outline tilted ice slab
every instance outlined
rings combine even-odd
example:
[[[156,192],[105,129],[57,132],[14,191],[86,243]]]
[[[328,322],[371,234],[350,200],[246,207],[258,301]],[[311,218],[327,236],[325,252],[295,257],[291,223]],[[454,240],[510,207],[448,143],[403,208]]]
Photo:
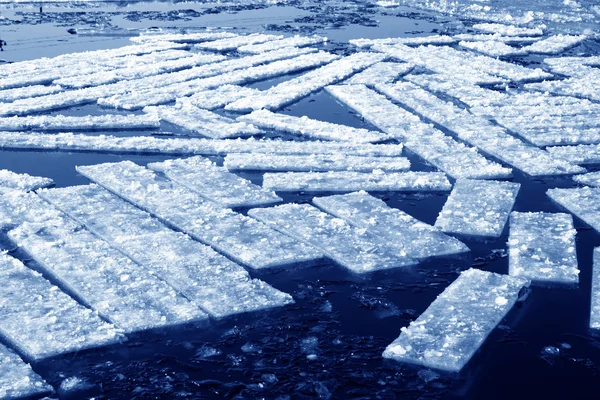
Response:
[[[358,112],[361,116],[384,132],[405,142],[407,148],[428,162],[454,178],[478,178],[482,179],[507,177],[511,175],[511,170],[487,159],[479,153],[475,148],[464,145],[423,122],[415,115],[399,107],[380,94],[362,85],[340,85],[338,86],[327,86],[327,91],[340,101]]]
[[[238,52],[243,53],[251,53],[256,54],[280,49],[294,47],[300,47],[323,43],[327,41],[327,38],[318,36],[300,36],[296,35],[296,36],[286,38],[278,40],[272,40],[264,43],[250,44],[238,47]]]
[[[190,157],[192,158],[169,160],[158,163],[148,163],[148,168],[162,173],[170,179],[182,185],[208,199],[228,207],[246,207],[278,203],[283,200],[274,193],[254,184],[247,180],[229,172],[227,168],[218,166],[210,160],[200,157]]]
[[[146,169],[128,161],[77,167],[78,172],[139,207],[196,239],[211,246],[236,261],[255,269],[275,267],[298,263],[312,262],[322,257],[321,253],[314,249],[277,232],[257,221],[219,205],[180,185],[160,177],[153,171]]]
[[[345,83],[350,84],[361,84],[373,86],[380,83],[392,83],[400,76],[402,76],[410,72],[414,67],[414,65],[409,63],[383,62],[380,62],[369,67],[348,79]]]
[[[600,172],[592,172],[587,174],[577,175],[573,176],[573,180],[578,183],[589,186],[596,187],[600,187]]]
[[[10,102],[21,99],[41,96],[56,93],[61,91],[64,89],[58,85],[44,86],[46,85],[36,85],[32,86],[3,90],[0,90],[0,102]]]
[[[423,260],[428,258],[470,252],[469,248],[457,239],[442,233],[433,227],[420,221],[401,210],[389,207],[382,201],[362,191],[348,194],[314,198],[313,203],[321,209],[358,227],[366,229],[400,254],[405,254],[412,258]]]
[[[362,190],[371,191],[449,191],[452,187],[445,174],[436,172],[392,172],[374,171],[370,173],[350,171],[333,171],[329,172],[301,172],[265,173],[263,179],[263,187],[271,190],[283,192],[346,192]]]
[[[5,399],[13,399],[33,397],[39,397],[52,391],[52,387],[33,371],[29,364],[25,363],[22,359],[2,344],[0,344],[0,398]]]
[[[175,232],[145,212],[96,185],[88,185],[41,191],[40,195],[66,213],[105,241],[160,277],[216,319],[235,314],[282,306],[294,301],[290,296],[273,288],[261,280],[251,279],[244,268],[202,244],[181,233]]]
[[[573,226],[572,215],[561,213],[525,212],[512,212],[510,218],[510,232],[508,240],[509,264],[509,274],[513,276],[520,276],[536,282],[545,283],[577,284],[579,272],[575,247],[575,241],[576,231]]]
[[[582,168],[555,157],[545,151],[530,145],[511,135],[502,127],[494,125],[486,119],[472,114],[451,103],[446,102],[427,91],[411,83],[403,82],[392,85],[378,85],[377,89],[383,92],[395,100],[404,104],[428,118],[452,131],[462,140],[478,148],[482,151],[532,176],[560,175],[586,172]]]
[[[386,140],[388,136],[380,132],[376,132],[361,128],[356,128],[338,124],[316,120],[304,116],[298,117],[274,113],[268,110],[256,110],[250,114],[241,116],[237,118],[238,120],[248,122],[262,128],[271,129],[314,139],[338,141],[357,142],[376,142]]]
[[[45,273],[51,276],[83,302],[126,332],[130,332],[179,324],[206,319],[207,315],[195,305],[177,293],[168,285],[143,269],[139,266],[60,212],[50,206],[38,196],[32,193],[11,192],[3,195],[0,201],[0,214],[8,214],[11,218],[10,223],[21,223],[18,227],[9,232],[9,238],[27,252],[41,267]]]
[[[547,194],[551,199],[582,220],[600,233],[600,188],[581,187],[583,188],[574,188],[564,189],[562,188],[548,189]]]
[[[393,157],[402,155],[403,148],[402,144],[381,144],[305,141],[261,140],[253,139],[219,140],[194,138],[188,139],[171,138],[163,139],[146,136],[126,137],[119,137],[102,135],[96,136],[68,133],[51,134],[31,133],[0,132],[0,148],[16,150],[21,149],[55,151],[103,152],[117,154],[147,154],[170,155],[225,155],[229,153],[247,153],[251,152],[273,154],[301,155],[322,154],[344,154],[360,156],[386,156]]]
[[[546,150],[555,157],[567,160],[572,163],[581,165],[590,164],[600,164],[600,144],[589,144],[591,145],[565,146],[548,147]]]
[[[258,95],[243,98],[232,103],[226,106],[225,109],[236,111],[246,111],[257,110],[262,108],[273,109],[278,109],[326,86],[340,81],[354,73],[362,70],[371,65],[383,60],[386,56],[376,53],[357,53],[334,61],[329,64],[295,78],[283,82],[262,92]]]
[[[44,131],[58,131],[105,130],[122,129],[126,130],[149,129],[157,128],[161,125],[159,119],[154,115],[120,115],[109,114],[105,115],[75,116],[54,115],[32,116],[21,117],[17,116],[12,117],[0,118],[0,131],[21,131],[25,130]]]
[[[205,50],[222,51],[231,51],[247,45],[263,43],[284,38],[282,35],[272,35],[255,33],[249,35],[232,37],[198,44],[194,47]]]
[[[496,41],[459,41],[459,46],[493,57],[512,56],[524,55],[528,53],[523,49],[516,48],[508,45],[502,42]]]
[[[251,124],[243,122],[239,122],[207,110],[201,109],[193,105],[183,97],[173,106],[164,106],[146,107],[142,110],[151,116],[178,126],[185,128],[190,136],[197,135],[218,139],[246,136],[260,133],[261,131]]]
[[[121,340],[122,336],[114,326],[104,321],[90,309],[84,307],[47,280],[40,274],[26,267],[18,260],[0,252],[0,334],[15,348],[29,359],[36,360],[107,344]]]
[[[159,41],[162,41],[178,43],[198,43],[222,39],[234,37],[238,37],[236,34],[229,32],[212,32],[208,31],[204,32],[187,33],[183,34],[179,33],[171,34],[161,34],[143,35],[131,37],[129,40],[135,43],[151,43]]]
[[[539,36],[543,35],[543,30],[540,28],[532,28],[515,26],[496,23],[481,23],[473,25],[473,28],[482,31],[499,34],[507,36]]]
[[[32,176],[25,173],[16,173],[2,168],[0,171],[0,194],[3,189],[15,189],[23,191],[30,191],[45,187],[51,186],[55,183],[52,179],[43,177]]]
[[[441,45],[449,45],[455,43],[455,41],[452,37],[444,35],[431,35],[433,36],[417,37],[401,37],[377,39],[353,39],[349,40],[349,43],[361,48],[369,48],[375,45],[393,45],[397,44],[414,45],[436,44]]]
[[[213,89],[202,91],[191,96],[189,98],[190,103],[200,108],[210,110],[217,109],[242,98],[255,95],[260,92],[258,89],[228,84]]]
[[[502,320],[518,300],[521,291],[530,284],[525,278],[504,275],[473,269],[464,271],[451,285],[447,287],[421,315],[407,327],[402,328],[400,336],[385,349],[383,357],[431,368],[452,372],[459,372],[472,357],[492,331]]]
[[[518,183],[495,181],[457,180],[451,193],[436,221],[435,226],[444,232],[469,236],[498,237],[502,234],[506,222],[515,202],[520,187]]]
[[[579,44],[588,37],[584,35],[569,35],[557,34],[559,35],[554,35],[536,42],[521,49],[524,52],[529,53],[552,54],[559,54]]]
[[[349,156],[345,154],[325,155],[318,154],[308,155],[281,155],[250,153],[232,153],[225,156],[224,166],[229,170],[269,171],[274,172],[288,171],[303,172],[349,171],[370,172],[377,170],[389,172],[405,171],[410,169],[410,161],[404,157],[371,157]]]
[[[590,321],[589,325],[591,329],[600,330],[600,248],[595,248],[593,258],[592,286],[591,291],[591,298]]]
[[[249,215],[283,233],[317,248],[340,265],[355,273],[367,273],[379,270],[415,265],[417,261],[410,257],[394,250],[381,242],[379,238],[363,229],[350,225],[345,221],[327,214],[308,204],[286,204],[269,208],[261,208],[249,210]]]

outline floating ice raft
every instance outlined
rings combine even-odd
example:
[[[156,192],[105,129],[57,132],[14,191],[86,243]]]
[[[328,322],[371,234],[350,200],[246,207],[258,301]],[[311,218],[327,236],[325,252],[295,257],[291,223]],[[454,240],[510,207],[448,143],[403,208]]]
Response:
[[[70,131],[93,130],[108,130],[121,129],[125,130],[152,129],[158,128],[160,125],[159,119],[154,115],[109,115],[89,116],[65,116],[61,115],[43,116],[12,117],[0,118],[0,131],[21,131],[25,130],[44,131]]]
[[[452,44],[456,41],[452,37],[444,35],[430,35],[432,36],[416,37],[401,37],[377,39],[352,39],[348,42],[360,48],[369,48],[376,45],[393,45],[397,44],[414,45],[423,45],[427,44],[446,45]]]
[[[581,165],[592,164],[600,164],[600,144],[591,144],[589,145],[563,146],[548,147],[546,150],[555,157],[567,160],[572,163]]]
[[[498,274],[474,269],[470,269],[463,272],[451,285],[447,287],[421,315],[407,327],[402,328],[401,335],[384,350],[383,357],[435,369],[458,373],[472,357],[492,331],[502,320],[518,300],[523,289],[529,285],[529,281],[524,278]]]
[[[512,25],[508,25],[496,23],[479,23],[474,25],[473,24],[473,28],[482,31],[499,34],[507,36],[539,36],[543,35],[543,30],[540,28],[535,28],[521,27]]]
[[[238,47],[238,52],[243,53],[251,53],[256,54],[281,49],[286,48],[301,47],[315,44],[319,44],[327,41],[327,38],[316,36],[302,36],[296,35],[296,36],[275,40],[268,41],[264,43],[250,44]]]
[[[277,230],[283,233],[317,248],[336,262],[351,271],[358,274],[417,264],[416,260],[381,243],[378,237],[360,228],[355,227],[340,219],[327,214],[308,204],[287,204],[268,208],[251,209],[248,214]]]
[[[19,88],[10,89],[4,90],[0,90],[0,102],[10,102],[21,99],[40,96],[50,94],[56,93],[64,90],[61,86],[57,85],[46,86],[44,85],[35,85]]]
[[[2,344],[0,344],[0,398],[5,399],[13,399],[35,397],[39,397],[49,393],[54,389],[47,383],[37,374],[32,369],[29,364],[25,363],[22,359]]]
[[[457,180],[451,193],[436,221],[435,226],[444,232],[469,236],[498,237],[502,234],[505,225],[513,206],[520,187],[518,183],[495,181]]]
[[[573,176],[573,180],[578,183],[589,186],[596,187],[600,187],[600,172],[592,172],[587,174],[577,175]]]
[[[380,83],[392,83],[399,77],[409,73],[414,67],[414,65],[409,63],[379,62],[352,76],[352,77],[345,81],[346,84],[361,84],[373,86]]]
[[[598,232],[600,232],[600,188],[582,187],[584,188],[572,188],[568,189],[558,188],[548,190],[547,194],[551,199],[582,220]]]
[[[596,330],[600,330],[600,248],[594,248],[593,261],[592,282],[591,295],[591,299],[590,320],[589,324],[590,328]]]
[[[0,193],[2,193],[3,189],[15,189],[25,191],[29,191],[38,189],[44,187],[52,186],[55,182],[49,178],[33,176],[23,173],[19,174],[8,170],[0,170]]]
[[[260,92],[258,89],[229,84],[227,85],[223,85],[213,89],[202,91],[191,96],[189,98],[190,103],[200,108],[210,110],[222,107],[230,103],[242,98],[255,95]]]
[[[579,44],[587,38],[585,35],[567,35],[557,34],[559,35],[554,35],[536,42],[521,49],[524,52],[528,53],[551,54],[559,54]]]
[[[195,47],[204,50],[223,51],[229,51],[237,49],[240,47],[255,44],[263,43],[271,41],[283,39],[283,35],[272,35],[255,33],[248,35],[231,37],[197,44]]]
[[[208,199],[228,207],[248,207],[278,203],[283,200],[273,192],[264,189],[228,171],[227,168],[218,166],[210,160],[198,157],[183,159],[169,160],[162,162],[148,164],[148,168],[162,173],[170,179],[182,185]]]
[[[528,53],[522,49],[516,48],[499,41],[492,41],[463,41],[459,42],[459,46],[472,50],[476,51],[483,54],[494,57],[503,57],[523,55]]]
[[[162,42],[187,43],[198,43],[229,38],[236,37],[236,34],[229,32],[208,32],[199,32],[180,34],[182,33],[166,34],[161,34],[143,35],[131,37],[129,40],[135,43],[145,43]]]

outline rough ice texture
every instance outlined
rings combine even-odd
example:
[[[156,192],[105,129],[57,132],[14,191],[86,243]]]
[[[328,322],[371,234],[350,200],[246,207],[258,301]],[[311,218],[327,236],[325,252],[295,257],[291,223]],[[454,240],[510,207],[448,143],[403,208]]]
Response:
[[[318,36],[311,36],[311,37],[295,35],[295,36],[282,39],[269,41],[264,43],[250,44],[238,47],[238,52],[243,53],[251,53],[256,54],[286,48],[297,47],[301,47],[315,44],[319,44],[327,41],[327,38]]]
[[[279,231],[317,248],[337,263],[353,272],[358,274],[417,264],[415,259],[394,250],[381,242],[379,238],[363,229],[350,225],[345,221],[327,214],[308,204],[287,204],[268,208],[251,209],[248,214]]]
[[[414,45],[423,45],[428,44],[447,45],[452,44],[456,41],[452,37],[444,35],[431,35],[433,36],[415,37],[401,37],[377,39],[353,39],[349,40],[349,43],[361,48],[369,48],[375,45],[393,45],[397,44]]]
[[[566,96],[572,96],[590,99],[596,101],[600,101],[600,85],[589,84],[592,82],[596,82],[600,80],[600,68],[591,68],[584,73],[578,73],[577,76],[562,80],[552,80],[536,83],[532,83],[525,85],[525,89],[536,90],[536,91],[545,92]]]
[[[0,132],[0,148],[7,149],[28,149],[54,151],[104,152],[118,154],[148,154],[171,155],[225,155],[229,153],[246,153],[251,152],[275,154],[336,154],[341,153],[360,156],[389,156],[394,157],[402,154],[403,148],[402,144],[375,144],[332,142],[308,141],[301,142],[297,141],[242,139],[232,140],[194,139],[181,139],[177,138],[163,139],[145,136],[127,137],[119,137],[103,135],[96,136],[68,133],[50,134],[30,133]]]
[[[146,169],[128,161],[77,167],[80,173],[118,195],[196,239],[209,245],[238,262],[255,269],[276,267],[299,263],[312,262],[322,257],[321,253],[313,248],[279,233],[257,221],[219,205],[182,186],[159,176],[153,171]]]
[[[236,101],[226,106],[225,109],[236,111],[245,111],[258,110],[263,108],[270,109],[278,109],[284,106],[300,99],[328,85],[336,83],[355,73],[383,60],[386,57],[380,54],[361,52],[334,61],[329,64],[295,78],[285,81],[264,91],[257,95],[244,98]]]
[[[521,276],[535,282],[544,283],[577,284],[579,280],[579,272],[575,244],[576,231],[573,226],[571,214],[557,213],[529,212],[512,212],[510,218],[510,232],[508,240],[509,266],[509,274],[513,276]]]
[[[36,360],[112,343],[121,339],[121,333],[112,325],[105,322],[93,311],[80,305],[73,299],[47,280],[40,274],[26,267],[18,260],[0,252],[0,333],[14,348],[31,360]]]
[[[431,164],[454,178],[478,178],[483,179],[507,177],[511,175],[511,170],[487,159],[474,148],[465,145],[444,134],[440,131],[421,121],[418,117],[394,104],[388,99],[363,85],[327,86],[328,92],[345,104],[358,112],[365,119],[392,137],[402,140],[407,148]]]
[[[12,192],[3,195],[0,201],[0,214],[6,214],[12,217],[11,223],[21,223],[18,227],[9,232],[9,238],[28,253],[41,267],[45,273],[51,276],[87,305],[126,332],[130,332],[179,324],[206,319],[207,315],[192,303],[177,293],[163,281],[150,274],[132,261],[86,230],[33,193]]]
[[[246,207],[278,203],[283,200],[273,192],[268,191],[230,172],[224,167],[217,166],[213,161],[200,157],[192,157],[192,158],[169,160],[162,162],[148,164],[148,168],[162,173],[170,179],[182,185],[208,199],[228,207]]]
[[[378,89],[397,101],[405,104],[426,117],[454,132],[461,139],[477,147],[482,151],[532,176],[560,175],[586,172],[583,168],[562,160],[511,135],[502,127],[493,125],[490,121],[460,108],[452,103],[446,102],[427,91],[411,83],[404,82],[393,85],[377,85]]]
[[[22,131],[26,130],[43,131],[66,131],[122,129],[124,130],[137,129],[149,129],[158,128],[160,125],[159,119],[154,115],[108,115],[73,116],[55,115],[32,116],[22,117],[15,116],[13,117],[0,118],[0,130],[9,131]]]
[[[530,45],[523,47],[522,50],[527,53],[554,54],[559,54],[570,48],[579,44],[588,37],[584,35],[569,35],[557,34],[559,35],[554,35],[536,42]]]
[[[555,157],[563,159],[575,164],[585,165],[586,164],[596,164],[600,163],[600,144],[592,144],[588,145],[564,146],[548,147],[546,150]]]
[[[0,171],[0,194],[3,189],[15,189],[25,191],[29,191],[38,189],[44,187],[52,186],[54,183],[53,179],[42,177],[32,176],[25,173],[17,173],[4,169]]]
[[[521,45],[533,43],[542,39],[542,37],[520,36],[509,36],[498,34],[480,34],[464,33],[462,34],[458,34],[453,36],[454,39],[458,41],[492,41],[501,42],[507,44],[521,44]]]
[[[238,120],[249,122],[259,127],[285,132],[314,139],[338,141],[359,142],[376,142],[386,140],[388,136],[380,132],[376,132],[361,128],[356,128],[338,124],[311,119],[305,116],[301,117],[297,117],[283,114],[278,114],[265,109],[255,111],[250,114],[238,117]]]
[[[409,63],[383,62],[379,62],[354,75],[344,82],[348,84],[361,84],[373,86],[380,83],[391,83],[400,77],[410,72],[414,67],[414,65]]]
[[[246,153],[233,153],[227,155],[224,162],[224,166],[230,170],[270,171],[273,172],[288,171],[303,172],[347,171],[370,172],[377,170],[390,172],[405,171],[410,168],[410,161],[404,157],[371,157],[349,156],[344,154],[328,155],[321,155],[317,154],[309,155],[281,155]]]
[[[595,71],[591,67],[600,67],[600,56],[574,56],[570,57],[546,58],[543,62],[549,65],[553,72],[569,76],[582,77]]]
[[[272,35],[255,33],[249,35],[232,37],[198,44],[194,47],[205,50],[222,51],[229,51],[238,49],[240,47],[253,44],[263,43],[280,39],[284,39],[282,35]]]
[[[551,199],[582,220],[598,232],[600,232],[600,188],[581,187],[583,188],[576,188],[564,189],[562,188],[548,189],[547,194]]]
[[[502,234],[505,225],[513,206],[520,187],[518,183],[494,181],[458,180],[437,219],[435,225],[440,231],[469,236],[498,237]]]
[[[574,181],[583,185],[595,187],[600,187],[600,172],[593,172],[585,174],[572,176]]]
[[[57,85],[46,86],[42,85],[35,85],[19,88],[10,89],[4,90],[0,90],[0,102],[10,102],[21,99],[25,98],[36,97],[44,95],[56,93],[62,91],[63,89],[61,86]]]
[[[210,90],[202,91],[191,96],[189,98],[190,103],[200,108],[211,110],[222,107],[232,102],[245,97],[255,95],[261,91],[257,89],[235,85],[224,85]]]
[[[29,364],[25,363],[22,359],[2,344],[0,344],[0,398],[5,399],[13,399],[35,397],[39,397],[52,391],[52,387],[33,371]]]
[[[457,239],[442,233],[430,225],[420,221],[401,210],[389,207],[382,201],[362,191],[348,194],[314,198],[313,203],[323,210],[360,228],[364,228],[378,237],[388,246],[396,250],[399,254],[403,254],[415,259],[422,260],[432,257],[443,256],[469,252],[469,248]]]
[[[522,27],[511,25],[507,25],[496,23],[480,23],[473,25],[473,28],[482,31],[509,36],[538,36],[543,35],[543,30],[540,28],[534,28]]]
[[[383,357],[431,368],[458,373],[471,358],[492,331],[502,320],[518,300],[521,290],[529,284],[527,279],[472,269],[463,272],[451,285],[447,287],[421,315],[407,327],[402,328],[400,336],[385,349]]]
[[[143,111],[155,118],[166,121],[172,124],[185,128],[190,135],[198,135],[218,139],[246,136],[260,133],[260,130],[251,124],[244,122],[239,122],[207,110],[201,109],[193,105],[187,99],[183,98],[178,100],[174,106],[165,106],[145,107]]]
[[[362,190],[371,191],[449,191],[452,187],[445,174],[436,172],[385,172],[378,170],[369,173],[349,171],[268,173],[264,174],[263,187],[271,190],[283,192],[346,192]]]
[[[40,195],[62,210],[102,239],[163,279],[216,319],[235,314],[280,306],[293,302],[290,296],[273,288],[261,280],[251,279],[244,268],[204,245],[181,233],[175,232],[145,212],[96,185],[88,185],[41,191]]]
[[[492,41],[463,41],[459,42],[459,46],[493,57],[526,55],[528,53],[523,49],[516,48],[499,41]]]
[[[595,248],[593,258],[592,286],[591,291],[591,298],[590,321],[589,325],[591,329],[600,330],[600,248]]]
[[[187,33],[183,34],[179,33],[171,34],[161,34],[143,35],[131,37],[129,40],[135,43],[151,43],[160,41],[179,43],[198,43],[222,39],[236,37],[236,34],[229,32],[212,32],[208,31],[204,32]]]

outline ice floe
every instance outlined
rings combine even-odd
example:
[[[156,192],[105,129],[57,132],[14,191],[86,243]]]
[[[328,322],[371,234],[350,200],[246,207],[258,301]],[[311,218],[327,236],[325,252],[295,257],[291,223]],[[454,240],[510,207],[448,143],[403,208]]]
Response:
[[[3,189],[14,189],[24,191],[29,191],[54,185],[54,181],[50,178],[33,176],[25,173],[16,173],[12,171],[3,169],[4,170],[0,170],[0,192],[1,194]]]
[[[414,67],[414,65],[409,63],[379,62],[352,76],[352,77],[345,81],[346,84],[362,84],[370,86],[373,86],[380,83],[392,83],[399,77],[409,73]]]
[[[600,232],[600,188],[581,187],[583,188],[572,188],[566,189],[560,188],[548,189],[547,194],[553,201],[557,203],[592,227],[598,232]]]
[[[121,115],[107,114],[105,115],[75,116],[54,115],[50,116],[31,116],[19,117],[19,116],[0,118],[0,131],[23,131],[27,130],[40,131],[76,131],[99,130],[112,130],[119,129],[126,130],[149,129],[159,128],[160,124],[159,118],[155,115]]]
[[[301,36],[298,35],[281,39],[268,41],[264,43],[250,44],[238,47],[238,52],[243,53],[251,53],[256,54],[280,49],[294,47],[302,47],[327,42],[327,38],[318,36]]]
[[[200,108],[210,110],[222,107],[230,103],[242,98],[255,95],[260,91],[257,89],[235,85],[226,84],[213,89],[202,91],[191,96],[189,98],[190,103]]]
[[[203,50],[224,51],[228,51],[235,50],[243,46],[268,42],[283,39],[283,35],[272,35],[255,33],[252,34],[221,39],[197,44],[195,47]]]
[[[30,365],[26,363],[18,356],[2,344],[0,344],[0,398],[7,399],[13,399],[42,396],[49,393],[54,389],[47,383],[37,374],[32,369]]]

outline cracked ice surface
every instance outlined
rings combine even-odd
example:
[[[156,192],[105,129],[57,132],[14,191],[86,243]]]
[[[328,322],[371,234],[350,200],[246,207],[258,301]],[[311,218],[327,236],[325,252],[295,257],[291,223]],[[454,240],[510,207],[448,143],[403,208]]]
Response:
[[[276,267],[299,263],[311,262],[322,258],[322,254],[315,249],[277,232],[257,221],[203,198],[198,194],[183,186],[159,176],[155,172],[137,165],[129,161],[77,167],[78,172],[139,207],[198,240],[211,246],[240,263],[256,269]]]
[[[591,329],[600,330],[600,248],[595,248],[593,256],[593,264],[592,281],[591,298],[590,321],[589,325]]]
[[[194,47],[205,50],[222,51],[229,51],[238,49],[240,47],[248,45],[263,43],[276,40],[283,39],[283,35],[272,35],[255,33],[249,35],[232,37],[198,44]]]
[[[287,204],[268,208],[251,209],[248,214],[277,230],[319,249],[337,263],[353,272],[358,274],[393,268],[415,265],[417,261],[411,257],[396,251],[386,245],[382,245],[379,238],[363,229],[349,224],[343,220],[327,214],[308,204]]]
[[[407,327],[402,328],[400,336],[385,349],[383,357],[436,369],[458,373],[472,357],[492,331],[502,320],[518,300],[521,290],[530,284],[527,279],[472,269],[463,272],[451,285],[447,287],[421,315]]]
[[[174,106],[164,106],[146,107],[142,110],[152,118],[156,118],[184,128],[189,131],[190,136],[197,135],[218,139],[246,136],[248,136],[262,132],[251,124],[244,122],[238,122],[230,118],[224,117],[211,111],[200,109],[189,102],[186,98],[179,99]]]
[[[436,220],[435,227],[444,232],[472,236],[497,237],[501,235],[516,198],[520,187],[518,183],[495,181],[457,180],[448,199]]]
[[[567,189],[557,188],[548,190],[547,194],[551,199],[582,220],[598,232],[600,232],[600,188],[581,187],[583,188],[573,188]]]
[[[189,98],[190,103],[200,108],[210,110],[222,107],[241,98],[255,95],[261,91],[257,89],[235,85],[226,84],[213,89],[202,91],[191,96]]]
[[[276,50],[285,48],[300,47],[327,42],[327,38],[318,36],[309,37],[296,35],[296,36],[284,38],[282,39],[269,41],[264,43],[250,44],[238,47],[238,52],[243,53],[251,53],[256,54]]]
[[[5,399],[14,399],[26,397],[41,396],[52,391],[52,387],[48,384],[37,374],[32,369],[29,364],[25,363],[22,359],[2,344],[0,344],[0,398]]]
[[[361,84],[373,86],[380,83],[392,83],[399,77],[409,73],[414,67],[414,65],[409,63],[383,62],[379,62],[367,68],[363,71],[358,73],[344,82],[347,84]]]
[[[300,136],[305,136],[314,139],[355,142],[376,142],[385,140],[389,137],[383,133],[360,128],[356,128],[333,123],[315,120],[305,116],[298,117],[275,113],[268,110],[262,109],[237,118],[238,120],[252,123],[259,127],[290,133]]]
[[[3,189],[15,189],[23,191],[29,191],[53,185],[54,183],[53,179],[42,177],[32,176],[25,173],[18,174],[9,170],[2,169],[4,170],[0,170],[0,193],[2,193]]]
[[[578,183],[589,186],[596,187],[600,187],[600,172],[591,172],[586,174],[578,175],[573,176],[573,180]]]
[[[224,165],[227,169],[232,170],[269,171],[273,172],[286,171],[304,172],[347,171],[370,172],[377,170],[389,172],[400,171],[407,171],[410,167],[410,161],[404,157],[369,157],[349,156],[344,154],[328,155],[321,155],[317,154],[309,155],[282,155],[247,153],[243,154],[229,153],[225,158]]]
[[[445,174],[437,172],[391,172],[375,171],[368,173],[349,171],[332,171],[330,172],[299,172],[265,173],[263,179],[263,187],[280,192],[346,192],[362,190],[371,191],[449,191],[452,187]]]
[[[142,266],[155,273],[206,311],[214,318],[220,318],[235,314],[282,306],[293,302],[291,296],[277,290],[261,280],[251,279],[244,268],[206,246],[181,233],[175,232],[145,212],[96,185],[88,185],[41,191],[40,195],[89,229],[112,246],[130,257]]]
[[[130,259],[124,256],[74,222],[33,193],[12,192],[3,195],[0,202],[1,213],[9,216],[10,220],[4,219],[3,223],[19,223],[18,227],[10,231],[8,235],[11,240],[26,251],[45,271],[92,308],[123,330],[129,332],[160,327],[206,319],[207,315],[193,304],[177,293],[163,281],[148,273]]]
[[[227,168],[218,166],[210,160],[200,157],[191,157],[193,158],[168,160],[163,162],[148,164],[148,168],[162,173],[170,179],[182,185],[208,199],[228,207],[246,207],[278,203],[283,200],[273,192],[264,189],[230,172]]]
[[[430,225],[420,221],[401,210],[389,207],[382,201],[362,191],[343,195],[337,195],[325,197],[317,197],[312,200],[314,204],[325,211],[354,225],[368,230],[389,246],[398,252],[419,260],[423,260],[428,258],[470,252],[469,248],[457,239],[442,233]]]
[[[467,146],[444,134],[440,131],[423,122],[415,115],[399,107],[382,95],[362,85],[339,85],[335,86],[329,86],[325,89],[336,98],[359,113],[365,119],[392,137],[396,137],[405,143],[406,148],[420,156],[429,163],[455,178],[470,178],[489,179],[507,177],[511,175],[511,170],[485,158],[475,148]]]
[[[576,231],[573,226],[571,214],[557,213],[527,212],[512,212],[510,218],[510,232],[508,240],[509,256],[509,274],[513,276],[520,276],[541,283],[554,283],[575,284],[579,282],[579,273],[575,245]]]
[[[158,128],[160,125],[159,119],[154,115],[109,115],[87,116],[73,116],[55,115],[49,116],[45,115],[41,116],[12,117],[0,118],[0,130],[9,131],[20,131],[24,130],[47,131],[59,130],[68,131],[75,130],[128,129],[149,129]]]
[[[278,109],[312,93],[328,85],[336,83],[355,73],[383,60],[385,56],[381,54],[361,52],[334,61],[329,64],[292,79],[283,82],[262,92],[257,95],[244,98],[236,101],[226,106],[225,110],[244,111],[257,110],[262,108],[273,109]]]
[[[534,28],[522,27],[512,25],[508,25],[496,23],[480,23],[473,25],[473,28],[478,30],[492,33],[499,34],[506,36],[540,36],[544,33],[542,29],[538,27]]]
[[[34,361],[53,356],[108,344],[122,339],[120,331],[110,324],[105,322],[93,311],[80,305],[73,299],[36,272],[26,267],[18,260],[0,252],[0,333],[21,353]]]

